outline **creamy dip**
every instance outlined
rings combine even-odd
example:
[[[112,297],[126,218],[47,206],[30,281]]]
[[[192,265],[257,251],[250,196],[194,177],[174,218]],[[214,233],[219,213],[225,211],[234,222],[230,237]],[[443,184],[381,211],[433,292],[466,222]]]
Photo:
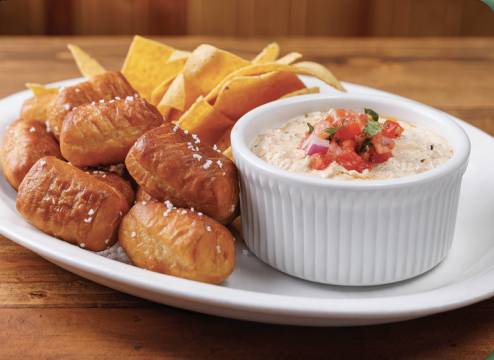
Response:
[[[327,116],[329,112],[313,112],[289,120],[285,125],[277,129],[269,129],[258,134],[251,148],[256,155],[268,163],[285,170],[323,178],[348,180],[385,179],[395,178],[417,174],[430,170],[442,164],[452,157],[453,151],[447,140],[428,128],[421,126],[401,121],[397,121],[404,130],[400,137],[395,139],[395,146],[392,152],[393,156],[383,163],[377,164],[371,169],[366,169],[360,172],[353,170],[348,170],[336,162],[332,162],[328,167],[322,170],[314,170],[309,167],[310,158],[300,147],[301,142],[305,136],[309,123],[313,126]],[[387,119],[379,117],[379,122],[382,123]]]

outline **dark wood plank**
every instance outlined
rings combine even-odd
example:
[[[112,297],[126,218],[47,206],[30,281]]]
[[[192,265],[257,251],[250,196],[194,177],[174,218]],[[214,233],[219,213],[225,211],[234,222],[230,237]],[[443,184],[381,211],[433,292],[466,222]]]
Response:
[[[0,1],[0,35],[10,35],[23,34],[27,35],[32,34],[44,34],[45,30],[44,23],[45,17],[43,0],[25,0],[21,1]]]
[[[164,0],[158,1],[148,0],[148,11],[149,17],[147,34],[157,35],[161,34],[174,35],[184,35],[186,32],[186,1]]]
[[[73,31],[72,25],[74,20],[73,19],[74,12],[73,11],[73,2],[64,0],[45,0],[44,3],[45,25],[45,33],[48,35],[72,35]]]
[[[402,323],[355,328],[310,328],[281,326],[244,322],[197,314],[167,307],[122,309],[0,309],[0,344],[7,344],[0,349],[2,358],[73,359],[89,358],[106,359],[334,359],[454,359],[471,360],[484,359],[493,350],[494,334],[492,327],[494,320],[494,309],[483,303],[463,310]]]
[[[2,0],[0,4],[0,34],[70,35],[124,35],[135,34],[239,36],[245,37],[260,36],[264,37],[293,35],[306,36],[479,36],[494,35],[494,13],[481,0],[263,0],[53,0]]]
[[[33,253],[19,246],[3,237],[0,237],[0,308],[53,307],[115,307],[152,306],[149,302],[113,290],[81,278],[62,269],[52,264]]]

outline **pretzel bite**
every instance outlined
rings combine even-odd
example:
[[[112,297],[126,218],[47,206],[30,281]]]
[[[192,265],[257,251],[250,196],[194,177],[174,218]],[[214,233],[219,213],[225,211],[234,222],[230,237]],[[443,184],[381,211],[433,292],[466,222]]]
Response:
[[[1,151],[1,162],[4,175],[7,180],[16,190],[24,177],[34,163],[41,158],[49,155],[62,158],[58,144],[51,134],[47,132],[45,124],[40,122],[31,120],[21,121],[18,120],[8,126],[4,136],[3,145]]]
[[[47,119],[47,112],[50,105],[57,95],[53,93],[47,93],[35,96],[34,96],[25,100],[21,108],[21,113],[20,118],[23,120],[32,120],[39,121],[44,123]]]
[[[114,173],[104,171],[96,170],[91,170],[87,172],[100,180],[111,186],[116,190],[122,194],[127,201],[129,208],[134,204],[135,194],[131,184],[120,176]]]
[[[108,102],[83,105],[73,109],[65,118],[60,137],[60,144],[62,153],[66,159],[76,166],[88,166],[112,164],[123,162],[129,149],[139,137],[147,131],[162,124],[163,118],[156,108],[140,97],[129,96],[123,99],[118,98]]]
[[[112,245],[117,240],[117,230],[123,215],[128,209],[128,204],[124,197],[111,186],[67,163],[54,157],[44,157],[35,163],[20,184],[16,205],[18,212],[30,223],[42,231],[66,241],[94,251],[100,251]]]
[[[134,264],[140,267],[150,270],[189,279],[216,284],[223,282],[234,269],[235,259],[235,249],[233,236],[223,225],[208,217],[189,210],[172,208],[171,204],[165,205],[159,202],[149,202],[145,204],[137,203],[123,219],[119,231],[119,241]]]
[[[91,102],[108,101],[116,97],[125,98],[128,96],[133,96],[136,92],[131,86],[120,72],[108,71],[102,74],[94,76],[89,80],[73,86],[62,88],[49,107],[47,114],[47,121],[51,130],[57,139],[59,138],[65,116],[74,108]]]
[[[225,224],[232,220],[236,213],[239,193],[236,169],[233,162],[217,151],[207,145],[203,145],[197,136],[184,133],[181,129],[169,123],[165,123],[161,126],[150,131],[139,138],[130,150],[125,161],[129,173],[144,190],[159,201],[169,200],[179,207],[195,208],[218,221]]]
[[[139,186],[136,193],[136,202],[145,202],[143,203],[154,201],[158,201],[155,199],[149,194],[141,187]]]

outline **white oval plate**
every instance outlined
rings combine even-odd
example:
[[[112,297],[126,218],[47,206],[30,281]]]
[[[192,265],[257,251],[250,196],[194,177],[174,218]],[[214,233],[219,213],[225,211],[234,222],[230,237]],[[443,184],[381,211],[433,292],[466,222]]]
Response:
[[[245,247],[239,240],[237,248],[237,268],[223,286],[212,285],[186,280],[152,272],[102,257],[44,234],[26,223],[15,211],[15,193],[1,175],[0,186],[0,233],[54,263],[74,273],[96,282],[124,292],[161,303],[204,313],[240,319],[282,324],[326,326],[376,324],[410,319],[459,308],[494,296],[494,205],[494,171],[490,154],[494,153],[494,138],[456,118],[465,129],[473,143],[470,164],[464,178],[455,237],[453,247],[447,259],[440,265],[423,276],[397,284],[363,288],[330,286],[313,283],[293,278],[275,270],[261,262],[251,255],[246,255]],[[0,100],[0,135],[4,132],[5,127],[17,117],[22,101],[30,96],[30,92],[24,91]],[[350,93],[394,95],[358,85],[344,84]],[[302,77],[308,86],[320,86],[322,91],[334,94],[333,90],[315,79]],[[69,85],[81,79],[71,79],[57,84]]]

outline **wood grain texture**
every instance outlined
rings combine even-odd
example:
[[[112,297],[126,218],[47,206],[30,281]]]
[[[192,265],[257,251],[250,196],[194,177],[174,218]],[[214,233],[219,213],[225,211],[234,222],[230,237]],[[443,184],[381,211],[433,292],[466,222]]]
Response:
[[[72,23],[74,22],[73,17],[73,1],[57,0],[45,0],[43,12],[41,12],[39,17],[43,19],[44,29],[47,35],[65,34],[69,35],[73,33]]]
[[[355,328],[306,328],[257,324],[195,314],[166,307],[121,309],[51,309],[41,308],[0,310],[0,343],[9,344],[2,347],[2,358],[9,359],[25,358],[52,359],[273,359],[450,359],[474,360],[483,359],[493,350],[494,337],[492,328],[494,308],[486,309],[485,303],[449,314],[438,315],[425,319],[396,324]]]
[[[471,36],[494,35],[494,13],[481,0],[268,0],[65,0],[0,0],[0,34],[77,35],[118,35],[135,33],[161,35],[203,35],[249,37],[258,36],[406,36]]]
[[[166,359],[189,358],[221,359],[290,358],[353,358],[358,356],[367,358],[466,359],[483,359],[494,350],[494,299],[464,309],[404,323],[357,328],[323,329],[274,326],[230,320],[193,313],[159,305],[103,287],[62,270],[5,238],[0,237],[0,359],[33,358],[39,359],[122,358]],[[278,38],[283,52],[300,51],[309,58],[326,64],[340,79],[375,87],[409,97],[442,109],[460,117],[494,135],[494,71],[494,38],[444,39],[348,39],[319,37],[311,39],[301,38]],[[22,90],[24,82],[31,81],[45,83],[79,75],[64,44],[69,41],[80,45],[109,68],[119,69],[131,38],[107,37],[101,38],[0,38],[0,97]],[[175,47],[191,50],[200,43],[207,42],[251,59],[265,44],[267,40],[206,37],[175,37],[161,40]]]

